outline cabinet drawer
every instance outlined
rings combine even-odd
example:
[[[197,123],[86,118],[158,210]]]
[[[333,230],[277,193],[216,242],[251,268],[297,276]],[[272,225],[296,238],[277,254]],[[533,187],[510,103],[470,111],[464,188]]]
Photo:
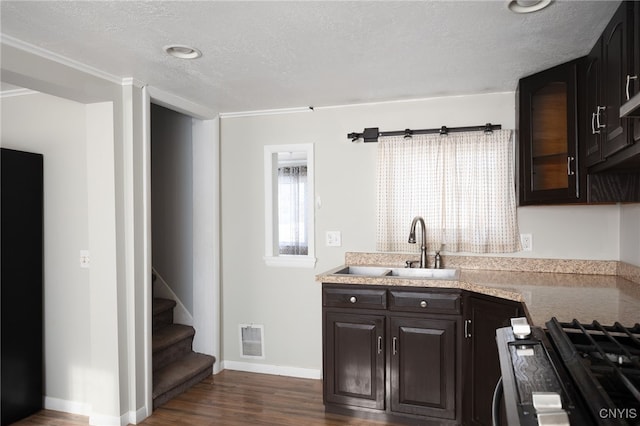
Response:
[[[328,287],[323,288],[323,306],[360,308],[375,309],[387,309],[387,293],[386,289],[363,289],[355,287],[342,287],[338,288]]]
[[[442,292],[424,292],[401,290],[389,290],[389,300],[390,310],[399,311],[419,312],[440,313],[448,313],[455,314],[460,313],[461,301],[461,297],[459,293]]]

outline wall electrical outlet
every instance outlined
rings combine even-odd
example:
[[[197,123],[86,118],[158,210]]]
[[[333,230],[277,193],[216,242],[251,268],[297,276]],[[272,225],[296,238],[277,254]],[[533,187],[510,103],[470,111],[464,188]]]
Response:
[[[327,231],[326,234],[326,246],[330,246],[337,247],[341,246],[341,232],[339,231]]]
[[[532,251],[533,247],[532,236],[532,234],[520,234],[521,243],[522,249],[522,251]]]

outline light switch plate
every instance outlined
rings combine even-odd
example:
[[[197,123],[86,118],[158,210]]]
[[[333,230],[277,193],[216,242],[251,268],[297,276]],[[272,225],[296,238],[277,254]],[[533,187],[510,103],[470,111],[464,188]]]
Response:
[[[83,268],[89,268],[90,266],[90,254],[89,250],[80,250],[80,267]]]
[[[327,231],[326,234],[326,246],[330,246],[337,247],[341,246],[341,232],[339,231]]]

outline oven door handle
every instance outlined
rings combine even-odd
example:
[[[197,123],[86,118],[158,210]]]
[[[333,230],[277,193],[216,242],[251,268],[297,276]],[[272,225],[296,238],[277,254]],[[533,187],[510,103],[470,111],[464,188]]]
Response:
[[[501,376],[498,381],[494,390],[492,402],[492,426],[500,426],[500,406],[504,391],[503,388],[503,380]]]

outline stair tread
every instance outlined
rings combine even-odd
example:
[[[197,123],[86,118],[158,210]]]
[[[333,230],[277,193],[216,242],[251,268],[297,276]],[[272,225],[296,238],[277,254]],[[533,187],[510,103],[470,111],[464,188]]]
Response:
[[[161,298],[154,298],[153,301],[153,315],[172,309],[176,306],[176,302],[174,300]]]
[[[192,352],[164,367],[158,370],[153,373],[153,398],[155,398],[187,381],[204,370],[213,366],[215,358],[211,356],[194,352]]]
[[[191,337],[195,335],[195,329],[191,326],[179,324],[169,324],[152,332],[152,350],[154,353],[158,351],[166,348],[184,339]]]

